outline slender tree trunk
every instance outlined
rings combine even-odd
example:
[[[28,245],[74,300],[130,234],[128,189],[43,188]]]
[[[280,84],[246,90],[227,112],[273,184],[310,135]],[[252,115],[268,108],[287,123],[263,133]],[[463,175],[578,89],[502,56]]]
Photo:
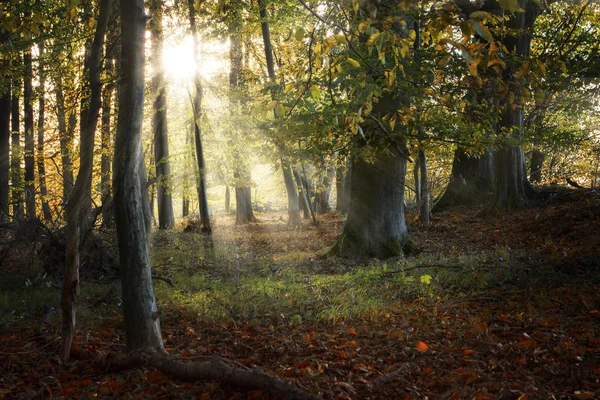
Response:
[[[304,212],[304,219],[311,217],[313,221],[313,224],[317,225],[316,215],[313,209],[309,199],[309,188],[306,179],[303,179],[295,168],[293,172],[298,188],[298,193],[301,207]]]
[[[429,185],[428,178],[427,159],[425,150],[419,150],[418,162],[420,171],[420,182],[421,194],[420,215],[419,219],[422,225],[426,227],[430,227],[430,202]]]
[[[206,169],[203,150],[201,126],[202,126],[202,107],[203,91],[200,74],[196,72],[194,81],[195,83],[195,92],[193,109],[194,119],[194,132],[196,152],[198,168],[198,186],[197,184],[198,193],[201,231],[207,233],[211,233],[212,229],[209,214],[206,184]],[[194,59],[197,64],[199,57],[199,46],[196,27],[194,1],[190,0],[188,2],[190,26],[192,33],[194,45]]]
[[[75,334],[76,310],[76,304],[79,291],[79,253],[82,240],[89,228],[88,218],[90,212],[87,201],[91,193],[94,141],[95,132],[101,105],[101,92],[102,88],[100,77],[102,48],[109,18],[111,0],[100,0],[96,30],[89,57],[86,61],[84,72],[89,82],[91,92],[87,109],[82,110],[80,156],[81,163],[75,185],[70,195],[66,210],[67,222],[66,230],[67,234],[67,253],[66,266],[61,299],[62,313],[62,327],[60,357],[63,362],[68,361]]]
[[[111,81],[104,88],[102,98],[101,137],[101,186],[102,218],[102,226],[107,228],[112,226],[113,219],[111,210],[112,206],[111,191],[111,155],[112,151],[111,140],[111,120],[113,89],[114,87]],[[107,65],[106,69],[109,79],[113,79],[114,70],[112,65],[113,61],[112,57],[106,60]]]
[[[76,125],[76,118],[74,110],[70,110],[68,116],[66,108],[64,90],[61,78],[59,77],[56,83],[56,89],[55,94],[57,106],[57,118],[59,135],[61,158],[62,171],[63,189],[63,204],[66,205],[74,184],[73,168],[71,158],[75,125]]]
[[[315,212],[323,213],[331,210],[330,203],[329,205],[331,194],[334,175],[334,170],[332,166],[327,166],[325,171],[321,175],[319,182],[319,186],[316,192],[315,197]]]
[[[37,160],[38,176],[42,209],[44,220],[49,221],[52,219],[51,211],[48,201],[48,192],[46,182],[44,149],[45,109],[45,75],[43,59],[44,55],[44,42],[40,41],[38,45],[39,53],[39,61],[38,66],[39,70],[38,74],[39,80],[39,93],[37,145]]]
[[[230,189],[228,185],[226,185],[225,188],[225,205],[224,203],[226,213],[230,213],[231,200],[231,196]]]
[[[239,104],[244,101],[240,98],[244,96],[241,76],[243,59],[242,38],[242,20],[239,5],[234,4],[231,11],[232,15],[229,28],[230,32],[230,89],[229,102],[232,115],[240,116],[240,109]],[[236,224],[244,224],[256,221],[252,207],[251,173],[243,157],[238,150],[241,146],[239,136],[232,139],[234,150],[233,174],[234,174],[236,206]],[[239,131],[237,135],[242,135]]]
[[[114,168],[114,183],[115,213],[119,246],[122,281],[122,293],[127,349],[131,351],[139,351],[164,353],[158,310],[153,289],[147,242],[147,233],[144,214],[141,205],[143,201],[143,188],[141,184],[139,167],[144,163],[139,161],[142,154],[142,130],[144,95],[144,62],[145,54],[144,41],[146,20],[143,0],[120,0],[121,18],[121,70],[119,108],[119,114],[116,138]]]
[[[298,193],[295,186],[291,165],[285,156],[285,146],[281,143],[276,143],[277,149],[280,155],[281,164],[283,176],[288,198],[288,224],[291,226],[297,226],[301,225],[299,202]],[[274,67],[274,63],[268,18],[266,7],[266,0],[259,0],[258,4],[260,9],[261,26],[268,74],[272,85],[275,84],[276,76]],[[276,98],[274,85],[271,94],[273,99]],[[278,115],[274,112],[276,120]]]
[[[32,83],[33,77],[33,68],[31,47],[24,52],[24,94],[23,98],[24,106],[24,133],[25,142],[24,151],[25,173],[25,195],[26,215],[28,219],[32,219],[36,218],[35,185],[35,170],[34,147],[34,127],[33,104],[33,87]]]
[[[345,197],[344,186],[346,177],[345,170],[345,166],[337,166],[335,173],[336,197],[336,211],[341,214],[347,211],[344,210]]]
[[[159,229],[171,229],[174,225],[174,215],[173,210],[170,165],[167,120],[167,89],[165,79],[162,56],[163,38],[162,17],[164,4],[163,0],[154,0],[150,2],[151,15],[150,26],[152,41],[153,72],[154,70],[153,85],[154,100],[153,105],[153,123],[154,141],[158,211],[158,223]]]
[[[183,171],[184,169],[183,177],[182,200],[182,217],[187,217],[190,212],[189,175],[191,159],[191,151],[190,147],[191,139],[191,133],[194,129],[194,123],[190,124],[190,130],[186,131],[185,144],[184,162]]]
[[[11,113],[11,182],[12,190],[13,218],[18,221],[24,220],[23,176],[21,166],[22,147],[20,141],[20,105],[21,83],[18,79],[14,79],[12,86]],[[17,62],[17,66],[21,66],[21,62]]]
[[[11,89],[10,80],[7,73],[2,78],[3,85],[0,88],[0,223],[8,222],[10,213],[9,206],[9,194],[10,188],[9,184],[10,170],[10,121]],[[2,64],[3,69],[8,69],[8,65]]]
[[[414,159],[413,170],[413,174],[415,194],[415,202],[417,206],[417,208],[420,208],[421,200],[421,183],[419,171],[420,171],[420,165],[418,160],[419,154],[418,150],[416,156]]]

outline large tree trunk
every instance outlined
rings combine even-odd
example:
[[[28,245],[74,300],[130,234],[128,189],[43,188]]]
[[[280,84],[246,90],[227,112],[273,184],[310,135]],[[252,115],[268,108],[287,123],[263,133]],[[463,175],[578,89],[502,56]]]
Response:
[[[238,5],[233,5],[231,12],[230,31],[230,93],[229,98],[231,114],[239,117],[240,110],[239,103],[245,101],[241,99],[243,94],[241,92],[244,88],[241,81],[241,76],[243,59],[242,38],[242,24],[241,11]],[[240,147],[241,138],[237,137],[232,138],[234,149],[233,163],[236,205],[236,224],[244,224],[257,221],[253,213],[252,204],[251,174],[242,154],[238,150]]]
[[[0,87],[0,223],[7,222],[10,214],[9,205],[9,188],[10,166],[9,153],[10,155],[10,117],[11,91],[10,80],[7,73],[1,79],[2,84]],[[6,64],[1,66],[7,68]]]
[[[119,110],[115,149],[113,188],[122,280],[122,295],[127,347],[129,351],[164,352],[157,305],[154,295],[151,277],[150,261],[148,255],[146,224],[142,205],[143,201],[143,189],[140,178],[141,157],[143,153],[141,143],[144,99],[145,13],[143,0],[121,0],[121,66]]]
[[[347,213],[347,203],[345,195],[346,194],[344,189],[345,185],[345,182],[347,178],[347,172],[345,166],[340,165],[336,169],[336,211],[341,214]]]
[[[45,74],[43,61],[44,53],[44,42],[40,41],[38,45],[39,51],[39,60],[38,64],[39,72],[39,98],[37,148],[37,162],[38,176],[42,209],[44,220],[49,221],[52,219],[51,211],[48,201],[48,192],[46,182],[44,147],[45,135],[44,136],[45,122]]]
[[[493,191],[493,181],[491,177],[493,170],[493,152],[487,151],[481,155],[477,156],[468,154],[463,147],[459,147],[455,150],[454,155],[450,180],[446,189],[442,197],[435,206],[436,211],[440,211],[448,207],[456,205],[470,205],[478,203],[485,202]]]
[[[356,160],[352,167],[351,196],[348,214],[342,235],[332,250],[332,254],[350,257],[373,257],[384,259],[400,255],[411,251],[404,211],[404,196],[406,169],[406,157],[399,152],[392,153],[380,151],[372,163],[362,160]]]
[[[281,143],[277,143],[277,149],[280,155],[281,164],[284,181],[288,198],[288,224],[291,226],[301,226],[301,221],[298,192],[295,187],[291,164],[285,157],[285,146]],[[258,0],[260,10],[261,26],[267,67],[269,78],[273,87],[271,94],[273,99],[276,99],[275,86],[276,75],[275,73],[271,39],[266,6],[266,0]],[[274,112],[276,120],[278,115]]]
[[[532,182],[541,183],[542,181],[542,173],[541,173],[545,156],[543,152],[536,147],[532,151],[530,169],[530,178]]]
[[[65,273],[61,297],[62,315],[62,325],[60,359],[65,362],[69,360],[75,332],[76,312],[76,303],[79,292],[79,254],[81,242],[89,228],[88,218],[90,213],[88,199],[91,193],[91,187],[93,164],[94,138],[101,105],[101,92],[102,88],[100,77],[102,47],[110,13],[110,0],[100,0],[97,24],[91,51],[84,70],[84,76],[88,77],[91,91],[88,105],[86,109],[82,111],[80,155],[81,163],[75,185],[70,195],[66,210],[67,224],[66,228],[67,236],[67,255]]]
[[[36,218],[35,185],[35,171],[34,148],[34,127],[33,104],[33,68],[31,48],[28,48],[24,53],[24,94],[23,98],[24,102],[24,134],[25,142],[24,151],[25,173],[25,193],[26,215],[28,219]]]
[[[495,182],[495,194],[492,209],[518,209],[524,206],[523,201],[528,197],[534,195],[534,191],[528,181],[525,166],[524,154],[521,146],[515,146],[510,143],[504,143],[498,152],[496,162],[497,175]],[[535,0],[519,0],[519,5],[524,11],[511,16],[505,25],[511,30],[508,35],[504,36],[501,41],[510,54],[517,60],[524,60],[529,57],[533,28],[536,20],[541,11],[541,5]],[[521,106],[507,102],[498,129],[498,133],[507,130],[512,131],[512,138],[520,141],[523,137],[524,123],[524,112]],[[507,86],[518,95],[523,83],[521,78],[515,77],[515,70],[521,66],[514,63],[505,72]],[[503,10],[495,9],[496,14],[505,14]]]
[[[194,132],[196,153],[198,168],[198,181],[197,188],[198,194],[201,231],[207,233],[211,233],[212,229],[210,220],[207,196],[206,181],[206,169],[203,149],[201,128],[202,124],[202,107],[203,91],[200,74],[196,71],[194,80],[195,86],[195,94],[193,104],[194,126]],[[190,25],[193,37],[194,49],[194,59],[197,64],[199,57],[199,46],[196,27],[194,1],[189,0],[188,4]]]
[[[157,185],[158,219],[159,229],[171,229],[175,224],[173,209],[169,152],[167,120],[167,89],[165,80],[162,56],[163,36],[162,20],[163,16],[163,0],[154,0],[150,2],[151,15],[150,26],[152,41],[153,73],[153,92],[154,96],[153,107],[153,122],[155,162]]]

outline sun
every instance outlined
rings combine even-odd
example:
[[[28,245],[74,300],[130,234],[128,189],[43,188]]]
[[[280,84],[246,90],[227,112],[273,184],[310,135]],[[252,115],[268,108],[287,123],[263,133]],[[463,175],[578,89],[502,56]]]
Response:
[[[189,80],[193,79],[196,69],[193,53],[193,40],[190,35],[175,43],[166,41],[163,51],[163,64],[168,77],[174,80]],[[227,43],[213,42],[207,42],[202,45],[198,69],[201,75],[204,79],[211,80],[215,75],[225,73],[229,68],[229,64],[226,58],[227,52],[222,49],[228,49]]]

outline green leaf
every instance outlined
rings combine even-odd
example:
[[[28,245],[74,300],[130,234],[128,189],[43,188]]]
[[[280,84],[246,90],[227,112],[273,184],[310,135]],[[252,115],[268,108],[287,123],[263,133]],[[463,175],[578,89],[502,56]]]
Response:
[[[490,43],[494,41],[494,38],[489,29],[484,25],[478,21],[477,21],[473,19],[469,19],[469,22],[477,34]]]
[[[366,43],[367,46],[370,46],[374,44],[376,40],[380,38],[382,34],[382,32],[378,32],[370,36]]]
[[[521,12],[526,11],[519,6],[519,1],[517,0],[498,0],[498,2],[501,8],[508,11],[512,13]]]
[[[304,39],[305,33],[305,29],[302,27],[297,27],[295,31],[295,38],[297,41],[301,41]]]
[[[284,106],[280,104],[277,104],[276,108],[275,106],[275,114],[277,118],[281,118],[285,117],[285,115],[286,111]]]
[[[432,277],[433,276],[426,274],[424,276],[423,274],[420,278],[421,283],[429,285],[430,283],[431,285]]]
[[[320,90],[318,86],[313,85],[311,88],[311,97],[316,100],[320,100],[321,96]]]

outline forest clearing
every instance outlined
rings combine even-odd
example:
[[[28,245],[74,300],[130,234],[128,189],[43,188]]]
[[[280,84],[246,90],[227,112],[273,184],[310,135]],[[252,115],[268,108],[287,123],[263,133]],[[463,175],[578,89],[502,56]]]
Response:
[[[0,399],[74,398],[321,399],[589,399],[600,398],[600,2],[587,0],[0,0]]]
[[[242,367],[259,367],[268,373],[286,379],[323,398],[477,398],[564,398],[593,399],[600,394],[600,275],[598,266],[600,243],[600,194],[596,191],[569,191],[509,217],[487,217],[472,209],[458,209],[433,218],[433,227],[427,231],[414,222],[409,231],[424,244],[418,257],[387,261],[364,260],[360,267],[347,260],[319,258],[333,244],[343,221],[334,213],[323,215],[318,226],[306,226],[290,232],[279,213],[258,214],[258,223],[236,226],[233,215],[217,215],[213,259],[195,251],[204,246],[199,234],[182,232],[181,225],[172,232],[157,232],[151,247],[153,272],[172,283],[155,280],[165,344],[172,356],[189,363],[219,355]],[[57,357],[60,315],[50,309],[59,303],[60,291],[48,283],[61,281],[61,275],[41,277],[37,269],[16,263],[17,270],[3,271],[0,324],[2,362],[0,395],[6,398],[197,398],[201,399],[270,398],[264,391],[243,392],[210,382],[193,384],[170,378],[153,368],[114,372],[105,364],[125,346],[116,274],[82,282],[80,317],[72,364],[62,367]],[[24,248],[16,248],[11,257],[23,260]]]

